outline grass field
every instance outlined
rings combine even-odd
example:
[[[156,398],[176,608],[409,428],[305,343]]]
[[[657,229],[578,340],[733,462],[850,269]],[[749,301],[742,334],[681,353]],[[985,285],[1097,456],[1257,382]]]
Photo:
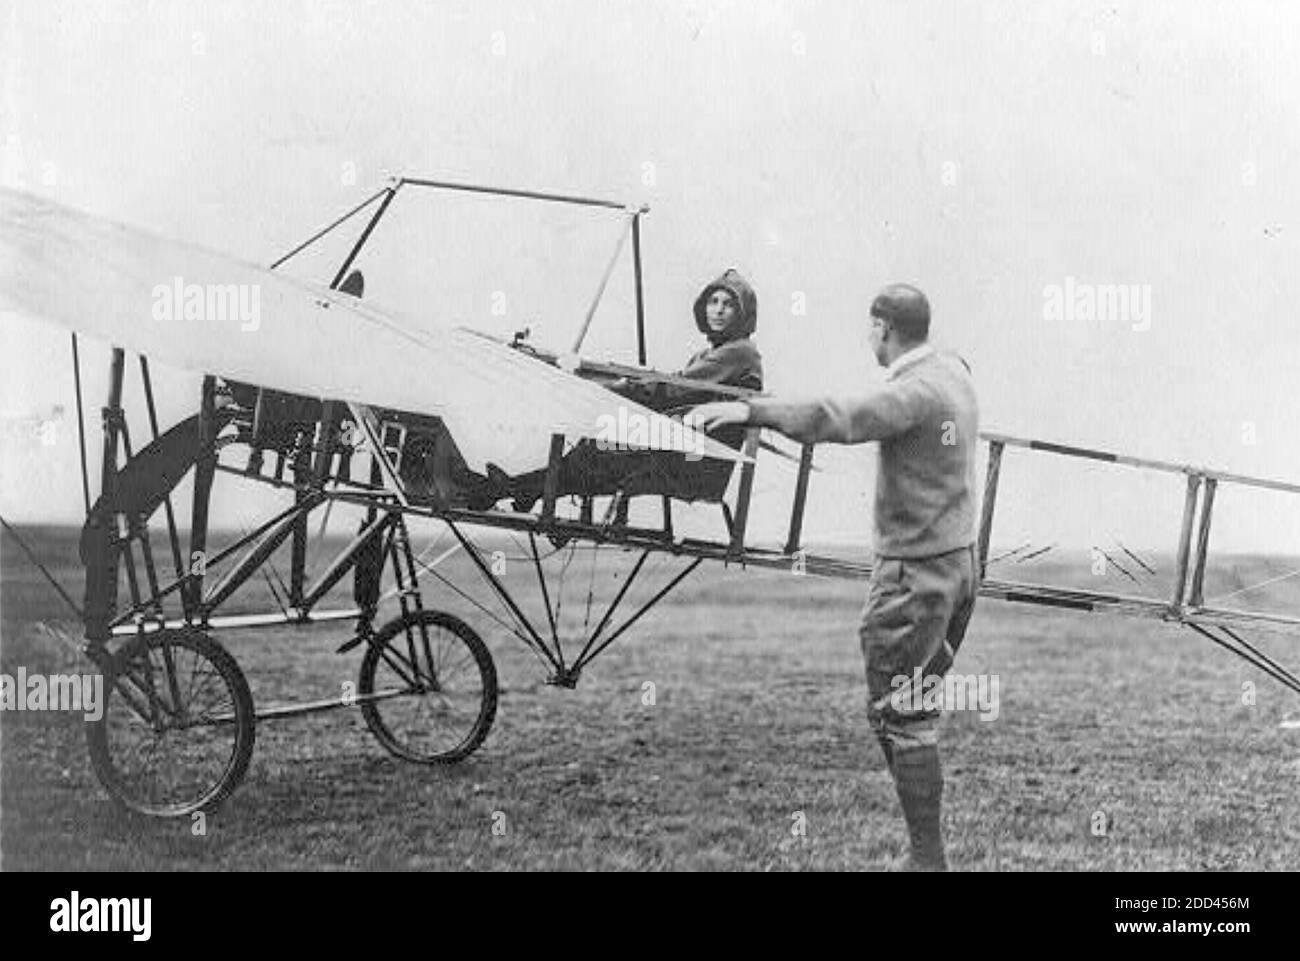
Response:
[[[902,819],[881,756],[867,727],[862,664],[854,633],[864,585],[708,564],[597,660],[574,691],[547,686],[537,660],[487,619],[430,586],[425,604],[462,612],[490,643],[503,689],[495,727],[471,759],[449,768],[422,768],[384,754],[354,708],[260,725],[248,778],[195,836],[191,821],[155,822],[121,816],[91,772],[80,715],[51,711],[0,714],[0,855],[4,869],[324,870],[329,869],[878,869],[903,847]],[[944,826],[953,867],[971,870],[1280,870],[1300,866],[1300,732],[1280,723],[1300,715],[1300,697],[1188,631],[1158,623],[981,601],[955,671],[999,676],[999,712],[995,721],[958,711],[946,716],[942,741],[946,778]],[[341,682],[355,679],[361,653],[335,654],[347,624],[225,632],[219,637],[244,667],[257,702],[336,696]],[[0,670],[51,673],[92,670],[73,645],[81,628],[7,538],[0,544]],[[80,602],[74,531],[27,528],[29,538]],[[1206,594],[1275,577],[1288,562],[1255,558],[1217,567]],[[1296,638],[1259,636],[1268,650],[1289,664],[1299,661]],[[1086,561],[1039,567],[1059,581],[1088,576]],[[1268,602],[1300,611],[1293,579],[1278,584]],[[253,609],[270,604],[260,579],[242,602]],[[577,588],[564,602],[575,617],[585,600]],[[617,562],[592,577],[612,586]],[[533,577],[524,564],[511,577]]]

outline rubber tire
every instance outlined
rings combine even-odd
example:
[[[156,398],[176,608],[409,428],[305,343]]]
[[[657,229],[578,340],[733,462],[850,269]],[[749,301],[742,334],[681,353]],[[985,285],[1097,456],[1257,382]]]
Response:
[[[444,628],[459,638],[470,650],[478,667],[483,686],[482,698],[478,717],[468,736],[452,750],[432,755],[409,750],[392,734],[381,716],[380,702],[362,701],[362,713],[368,727],[384,748],[397,757],[416,763],[431,765],[452,764],[465,759],[481,745],[489,733],[495,717],[498,700],[498,685],[494,662],[486,645],[469,625],[450,613],[434,610],[420,610],[397,618],[389,622],[369,641],[360,671],[359,690],[363,696],[374,693],[375,671],[381,662],[380,653],[383,647],[409,627],[418,628],[422,623],[428,626]]]
[[[100,720],[86,722],[86,736],[92,766],[99,780],[117,804],[128,811],[149,816],[169,818],[186,817],[198,811],[210,811],[224,801],[243,779],[250,763],[255,741],[255,720],[252,696],[245,677],[234,658],[225,648],[198,629],[187,627],[153,632],[130,641],[114,654],[108,668],[104,673],[104,704]],[[166,806],[158,806],[142,803],[133,798],[120,779],[109,749],[107,728],[110,698],[117,694],[115,680],[118,667],[142,645],[157,649],[166,643],[172,643],[192,650],[213,667],[224,682],[234,704],[236,723],[235,748],[222,776],[213,789],[187,802]]]

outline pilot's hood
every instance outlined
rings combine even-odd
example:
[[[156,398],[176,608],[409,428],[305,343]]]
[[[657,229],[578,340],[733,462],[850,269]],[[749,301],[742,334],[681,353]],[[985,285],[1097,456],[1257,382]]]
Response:
[[[748,282],[734,269],[728,269],[724,274],[706,286],[697,298],[694,305],[694,314],[697,326],[714,346],[753,334],[756,330],[757,314],[757,301],[755,292]],[[716,333],[709,329],[706,314],[707,301],[716,289],[725,289],[732,294],[739,306],[739,310],[732,322],[724,331]]]

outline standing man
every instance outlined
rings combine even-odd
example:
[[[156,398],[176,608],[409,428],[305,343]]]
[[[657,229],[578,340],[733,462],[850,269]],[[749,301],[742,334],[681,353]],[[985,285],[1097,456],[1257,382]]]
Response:
[[[969,370],[959,357],[938,353],[928,342],[931,310],[923,293],[911,285],[887,286],[871,304],[871,346],[877,360],[886,370],[884,386],[861,395],[795,404],[766,399],[701,405],[695,412],[705,430],[732,423],[770,427],[800,442],[880,443],[874,506],[875,561],[859,632],[866,665],[869,700],[868,715],[894,780],[910,836],[910,852],[902,866],[906,870],[947,870],[940,830],[942,776],[938,750],[938,711],[920,708],[920,698],[896,695],[919,668],[926,677],[943,675],[950,669],[973,610],[979,578],[975,556],[975,458],[978,440],[978,406]]]

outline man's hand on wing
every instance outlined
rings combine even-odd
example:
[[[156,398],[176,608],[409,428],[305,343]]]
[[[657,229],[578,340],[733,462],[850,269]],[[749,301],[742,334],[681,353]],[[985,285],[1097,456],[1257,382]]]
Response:
[[[743,401],[722,401],[703,404],[693,408],[689,416],[692,425],[707,432],[710,432],[727,425],[748,423],[750,415],[749,405]]]

